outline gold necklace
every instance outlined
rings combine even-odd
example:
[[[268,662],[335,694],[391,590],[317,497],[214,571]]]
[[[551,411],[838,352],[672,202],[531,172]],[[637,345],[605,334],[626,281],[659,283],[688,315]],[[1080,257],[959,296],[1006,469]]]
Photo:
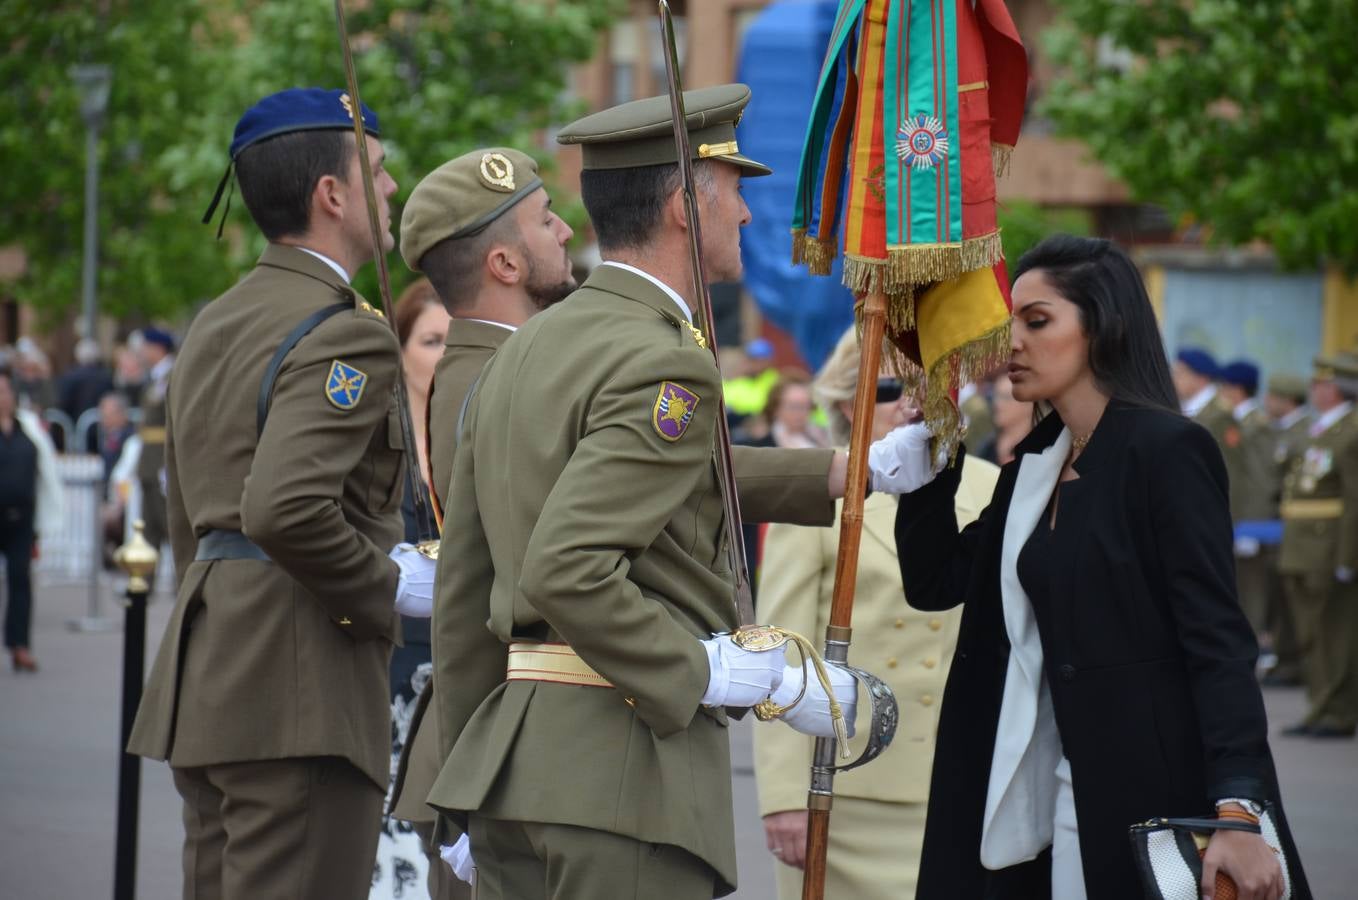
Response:
[[[1085,435],[1072,437],[1072,449],[1075,454],[1083,452],[1087,446],[1093,433]]]

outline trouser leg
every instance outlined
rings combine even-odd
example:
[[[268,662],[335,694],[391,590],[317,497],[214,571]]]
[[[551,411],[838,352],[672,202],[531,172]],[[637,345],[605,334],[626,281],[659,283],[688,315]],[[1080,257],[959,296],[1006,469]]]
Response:
[[[430,900],[470,900],[471,896],[470,886],[456,877],[448,864],[443,861],[439,853],[439,847],[433,842],[434,823],[412,822],[411,827],[419,837],[428,862],[427,888]]]
[[[1310,725],[1315,723],[1316,704],[1324,679],[1324,660],[1318,637],[1328,584],[1331,579],[1326,572],[1318,575],[1286,574],[1284,583],[1296,626],[1299,652],[1303,662],[1308,702],[1308,711],[1303,723]]]
[[[5,560],[7,593],[5,619],[5,644],[7,648],[30,647],[32,594],[31,587],[31,570],[33,538],[31,515],[26,516],[20,511],[14,511],[13,518],[6,516],[7,521],[0,523],[0,550]]]
[[[204,770],[200,768],[172,768],[174,784],[183,801],[183,819],[185,838],[182,855],[184,900],[219,900],[222,896],[222,858],[227,838],[221,813],[223,795],[209,781]]]
[[[1267,629],[1267,564],[1263,554],[1253,557],[1236,559],[1237,589],[1240,605],[1257,637],[1263,635]]]
[[[1321,612],[1317,640],[1318,657],[1323,661],[1322,678],[1317,683],[1317,694],[1313,701],[1313,716],[1315,725],[1352,732],[1358,724],[1358,667],[1354,655],[1358,648],[1358,584],[1335,583],[1327,593],[1325,604]]]
[[[1284,589],[1284,577],[1276,569],[1277,553],[1274,549],[1269,555],[1270,569],[1268,574],[1269,594],[1269,629],[1273,637],[1273,651],[1278,661],[1272,673],[1278,678],[1285,680],[1301,679],[1302,663],[1292,606]]]

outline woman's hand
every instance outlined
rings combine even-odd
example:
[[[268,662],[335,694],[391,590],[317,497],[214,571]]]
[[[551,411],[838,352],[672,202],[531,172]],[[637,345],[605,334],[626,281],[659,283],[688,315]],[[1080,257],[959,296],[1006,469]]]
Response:
[[[780,862],[798,869],[803,869],[805,864],[805,849],[808,827],[808,814],[806,810],[793,810],[769,814],[763,818],[767,847]]]
[[[1244,831],[1220,830],[1213,833],[1203,860],[1203,871],[1201,889],[1204,900],[1214,900],[1217,871],[1225,872],[1237,885],[1239,900],[1280,900],[1284,886],[1281,865],[1276,853],[1270,848],[1259,834]]]

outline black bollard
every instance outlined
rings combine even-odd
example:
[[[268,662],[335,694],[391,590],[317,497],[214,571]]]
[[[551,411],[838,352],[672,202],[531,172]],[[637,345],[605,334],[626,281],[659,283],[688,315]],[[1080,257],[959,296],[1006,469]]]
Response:
[[[132,539],[117,551],[115,561],[130,575],[126,591],[120,742],[120,757],[115,861],[114,900],[134,900],[136,873],[141,763],[140,757],[129,753],[126,749],[143,690],[147,599],[150,592],[150,581],[156,569],[157,553],[143,538],[143,522],[136,521]]]

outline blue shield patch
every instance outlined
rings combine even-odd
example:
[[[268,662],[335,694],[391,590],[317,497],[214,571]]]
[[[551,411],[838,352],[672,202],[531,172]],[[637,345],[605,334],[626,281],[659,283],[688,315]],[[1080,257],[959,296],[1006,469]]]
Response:
[[[366,373],[338,360],[334,360],[328,374],[325,389],[325,397],[332,405],[341,410],[348,411],[356,407],[364,391],[368,378]]]

